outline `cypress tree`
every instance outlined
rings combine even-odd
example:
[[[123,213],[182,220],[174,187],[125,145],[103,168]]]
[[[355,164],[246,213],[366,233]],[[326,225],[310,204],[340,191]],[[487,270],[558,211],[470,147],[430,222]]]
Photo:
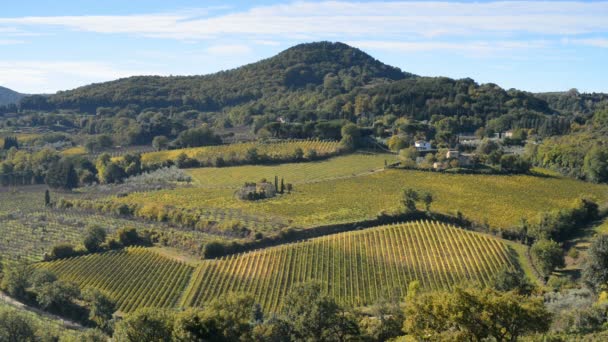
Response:
[[[50,193],[48,189],[45,192],[45,206],[50,206]]]
[[[283,194],[285,190],[284,180],[285,179],[281,178],[280,191],[281,194]]]

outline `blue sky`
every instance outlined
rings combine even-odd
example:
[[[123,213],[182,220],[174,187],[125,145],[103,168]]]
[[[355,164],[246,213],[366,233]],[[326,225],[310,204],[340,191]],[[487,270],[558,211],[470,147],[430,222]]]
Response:
[[[4,4],[0,17],[0,85],[28,93],[48,93],[133,75],[180,75],[205,74],[236,67],[271,56],[295,44],[320,40],[341,41],[360,48],[380,60],[412,73],[429,76],[470,77],[481,83],[492,82],[504,87],[536,91],[566,90],[573,88],[588,92],[597,91],[608,92],[608,1],[571,2],[567,1],[527,1],[507,2],[485,1],[434,2],[422,1],[266,1],[120,0],[41,1],[21,0]]]

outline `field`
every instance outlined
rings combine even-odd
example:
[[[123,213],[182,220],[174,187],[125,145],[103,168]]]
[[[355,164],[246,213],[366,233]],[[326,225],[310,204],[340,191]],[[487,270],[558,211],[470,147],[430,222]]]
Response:
[[[434,200],[432,210],[444,213],[462,212],[465,217],[480,223],[486,223],[495,228],[507,228],[517,225],[524,216],[533,222],[543,212],[572,206],[576,198],[583,196],[590,197],[604,205],[608,199],[608,186],[588,183],[565,178],[540,177],[525,175],[506,176],[502,175],[474,175],[448,174],[419,171],[388,170],[367,175],[298,185],[292,193],[261,201],[242,201],[234,198],[232,189],[214,189],[199,187],[131,194],[126,197],[109,199],[119,203],[143,205],[153,203],[157,206],[161,205],[193,209],[216,208],[223,210],[234,210],[241,213],[275,218],[293,226],[306,227],[332,223],[357,221],[373,218],[382,210],[393,211],[400,209],[402,189],[409,187],[433,194]]]
[[[169,307],[200,306],[219,295],[236,291],[250,293],[267,311],[279,310],[283,297],[294,283],[312,280],[321,281],[324,292],[330,294],[340,302],[358,306],[370,304],[389,291],[403,295],[410,281],[418,279],[424,289],[448,289],[457,284],[467,282],[487,283],[495,272],[504,266],[517,267],[510,250],[499,239],[434,222],[412,222],[326,236],[305,241],[227,257],[222,259],[202,261],[196,269],[180,262],[170,260],[146,249],[129,249],[123,252],[111,252],[39,264],[56,272],[61,278],[76,281],[82,285],[103,288],[118,299],[121,311],[127,312],[142,306]]]
[[[262,165],[241,166],[216,168],[217,167],[189,169],[188,172],[200,187],[222,187],[233,188],[241,186],[246,182],[256,182],[264,178],[270,181],[274,180],[275,175],[294,185],[340,178],[346,178],[383,169],[385,161],[391,163],[396,161],[396,156],[389,154],[351,154],[344,156],[340,156],[327,160],[303,163],[292,163],[268,166]]]
[[[201,243],[218,238],[204,232],[177,227],[171,227],[164,224],[131,220],[116,217],[106,214],[101,214],[72,210],[63,210],[45,207],[43,198],[44,187],[34,186],[26,188],[21,186],[22,191],[6,191],[0,192],[0,248],[0,253],[4,258],[13,260],[20,259],[31,261],[40,261],[45,253],[50,251],[53,246],[60,243],[68,243],[78,247],[83,247],[82,243],[87,227],[94,224],[102,226],[110,235],[122,227],[134,227],[140,230],[147,230],[158,233],[162,233],[163,244],[179,248],[194,254],[199,251]],[[80,194],[57,193],[52,192],[51,196],[54,200],[60,197],[76,197]]]
[[[315,150],[318,156],[324,156],[336,154],[340,147],[338,142],[306,140],[304,141],[296,141],[273,143],[261,143],[253,142],[239,143],[227,145],[211,146],[171,150],[146,153],[142,154],[142,162],[145,164],[158,164],[170,160],[176,160],[179,155],[184,153],[189,157],[203,162],[212,161],[217,157],[221,157],[227,161],[242,161],[246,159],[246,155],[248,150],[255,148],[260,156],[264,155],[277,160],[292,158],[297,148],[301,148],[305,154],[311,150]]]
[[[100,254],[96,254],[38,264],[40,267],[48,269],[59,275],[62,279],[78,283],[81,288],[94,287],[105,291],[116,300],[119,311],[130,312],[137,308],[150,306],[164,308],[171,308],[176,306],[183,290],[187,285],[194,268],[185,263],[173,260],[143,248],[129,248],[122,251],[113,251]]]

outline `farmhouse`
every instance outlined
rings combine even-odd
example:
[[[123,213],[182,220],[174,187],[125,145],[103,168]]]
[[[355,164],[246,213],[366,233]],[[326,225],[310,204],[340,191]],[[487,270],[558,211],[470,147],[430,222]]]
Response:
[[[417,140],[419,141],[415,141],[415,146],[418,151],[428,151],[432,149],[431,143],[427,141],[423,140]]]

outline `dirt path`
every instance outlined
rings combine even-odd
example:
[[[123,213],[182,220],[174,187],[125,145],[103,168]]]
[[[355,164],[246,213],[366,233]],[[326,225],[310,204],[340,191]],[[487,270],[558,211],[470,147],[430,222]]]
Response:
[[[48,319],[56,321],[68,329],[75,330],[83,330],[87,328],[78,323],[65,319],[61,317],[44,311],[30,306],[19,301],[0,292],[0,301],[1,301],[17,309],[24,310],[28,311]]]

